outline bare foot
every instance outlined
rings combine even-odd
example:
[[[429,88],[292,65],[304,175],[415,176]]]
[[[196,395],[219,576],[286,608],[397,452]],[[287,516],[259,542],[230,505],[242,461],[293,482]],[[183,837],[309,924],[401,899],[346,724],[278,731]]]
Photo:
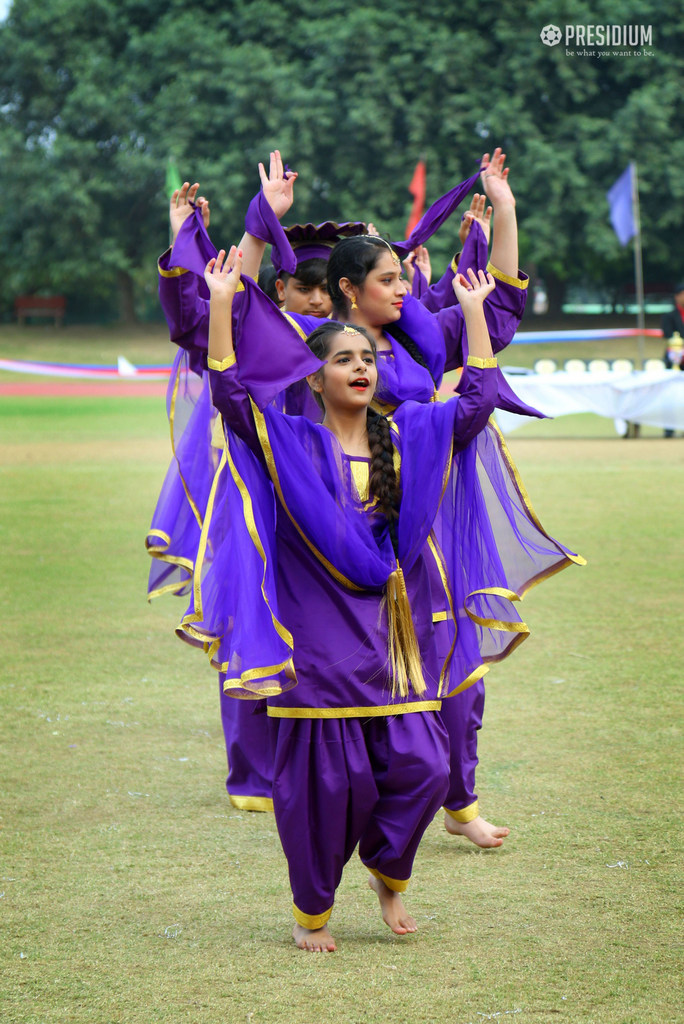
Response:
[[[312,930],[296,924],[293,931],[293,938],[298,948],[313,952],[332,952],[337,950],[335,942],[326,925],[319,929]]]
[[[383,920],[394,933],[399,935],[416,932],[417,928],[416,922],[408,913],[405,908],[400,894],[390,889],[381,879],[371,876],[368,883],[378,896],[380,903]]]
[[[465,837],[481,848],[493,848],[501,846],[505,837],[509,835],[510,829],[506,827],[498,827],[489,823],[479,815],[468,823],[462,823],[457,821],[445,812],[445,825],[447,832],[453,835],[460,835]]]

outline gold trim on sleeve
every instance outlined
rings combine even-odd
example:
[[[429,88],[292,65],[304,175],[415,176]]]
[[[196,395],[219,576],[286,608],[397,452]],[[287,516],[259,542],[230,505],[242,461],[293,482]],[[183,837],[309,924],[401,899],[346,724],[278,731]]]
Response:
[[[212,357],[208,357],[207,362],[208,369],[222,372],[236,363],[236,357],[235,352],[232,352],[222,360],[218,361]]]
[[[190,272],[182,267],[175,267],[168,270],[161,267],[158,261],[158,271],[160,276],[164,278],[176,278]]]
[[[283,316],[291,326],[292,326],[302,339],[306,341],[307,336],[305,332],[299,323],[289,314],[283,310],[280,310]]]
[[[483,358],[470,355],[469,354],[466,365],[482,369],[491,368],[495,368],[499,365],[496,357],[491,357]]]
[[[519,289],[526,290],[528,286],[529,282],[528,276],[519,271],[520,276],[516,278],[506,274],[496,268],[490,261],[487,265],[487,270],[494,278]]]

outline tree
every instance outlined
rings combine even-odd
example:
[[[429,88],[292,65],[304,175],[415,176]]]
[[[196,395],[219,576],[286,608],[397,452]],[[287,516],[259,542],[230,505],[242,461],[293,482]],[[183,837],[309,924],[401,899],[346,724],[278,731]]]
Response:
[[[0,175],[5,195],[16,197],[3,216],[1,256],[7,296],[20,290],[58,289],[108,302],[116,292],[122,317],[134,316],[136,292],[154,287],[156,257],[167,240],[164,170],[172,154],[182,175],[199,181],[212,202],[212,235],[220,245],[240,238],[245,207],[257,188],[256,164],[276,145],[299,174],[293,220],[372,219],[392,238],[401,238],[411,200],[406,188],[418,156],[426,157],[429,200],[475,169],[482,150],[505,145],[519,206],[523,260],[537,265],[560,300],[566,280],[631,278],[630,253],[621,250],[609,224],[605,192],[631,158],[640,160],[646,277],[672,277],[670,240],[683,232],[682,164],[681,29],[675,0],[632,2],[565,0],[562,24],[654,23],[654,58],[576,58],[540,42],[540,28],[561,18],[551,0],[533,0],[522,9],[485,0],[433,5],[393,0],[381,6],[367,2],[283,0],[55,0],[48,6],[16,0],[0,32]],[[430,248],[438,262],[450,256],[456,235],[454,224],[443,228]]]

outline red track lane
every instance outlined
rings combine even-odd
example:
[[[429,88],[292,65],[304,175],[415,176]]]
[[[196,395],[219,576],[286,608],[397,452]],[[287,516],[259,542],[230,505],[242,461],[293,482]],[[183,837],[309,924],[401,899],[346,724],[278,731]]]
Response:
[[[0,382],[0,397],[24,397],[29,396],[52,397],[164,397],[166,393],[167,381],[118,382],[114,381],[84,381],[68,382],[51,380],[47,381],[25,382]]]

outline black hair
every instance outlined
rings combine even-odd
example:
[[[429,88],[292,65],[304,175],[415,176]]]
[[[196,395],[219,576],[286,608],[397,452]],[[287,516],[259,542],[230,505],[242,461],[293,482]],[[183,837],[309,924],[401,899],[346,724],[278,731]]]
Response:
[[[275,268],[272,266],[266,265],[259,270],[257,283],[259,288],[278,306],[279,300],[275,286],[275,282],[277,275]]]
[[[339,282],[345,276],[353,285],[361,286],[370,272],[374,269],[382,253],[392,250],[390,244],[378,236],[359,235],[340,240],[334,247],[327,265],[327,286],[333,305],[333,314],[343,319],[347,317],[349,312],[349,301],[342,291]],[[426,361],[416,342],[398,325],[391,323],[382,328],[403,346],[416,363],[430,372]]]
[[[394,465],[394,448],[391,436],[389,422],[386,417],[369,408],[367,412],[367,426],[369,446],[371,454],[369,472],[369,491],[377,499],[378,505],[388,520],[390,536],[394,550],[397,551],[397,523],[401,498],[399,484]],[[307,339],[307,343],[313,354],[322,360],[326,359],[331,347],[333,336],[344,332],[345,328],[349,328],[368,339],[373,355],[377,355],[375,339],[362,327],[351,324],[344,324],[337,321],[327,321],[312,332]],[[314,396],[319,406],[324,409],[323,399],[318,392],[314,392]]]
[[[327,261],[321,257],[313,257],[297,264],[296,269],[294,274],[290,274],[284,271],[279,272],[276,276],[285,284],[291,277],[295,277],[299,282],[308,287],[325,286],[327,274]]]

